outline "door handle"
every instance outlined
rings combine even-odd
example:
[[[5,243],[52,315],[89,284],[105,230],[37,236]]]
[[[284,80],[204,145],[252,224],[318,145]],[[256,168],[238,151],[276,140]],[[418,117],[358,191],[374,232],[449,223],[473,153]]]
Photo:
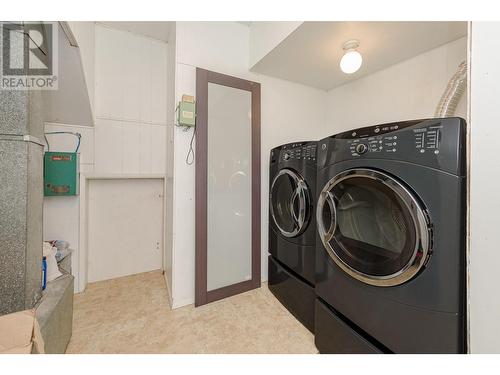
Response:
[[[303,183],[299,182],[299,183],[293,194],[291,198],[290,207],[292,216],[296,223],[299,230],[301,229],[304,224],[305,216],[305,200],[306,200],[305,196]],[[298,197],[300,199],[298,208],[299,212],[297,214],[295,207],[295,202]]]
[[[317,212],[317,221],[318,229],[320,236],[322,240],[325,245],[333,238],[336,228],[337,224],[337,215],[335,203],[333,195],[330,191],[325,191],[327,192],[322,192],[318,203]],[[327,231],[325,228],[325,224],[323,220],[323,211],[325,208],[325,203],[327,204],[330,211],[331,217],[329,225]]]

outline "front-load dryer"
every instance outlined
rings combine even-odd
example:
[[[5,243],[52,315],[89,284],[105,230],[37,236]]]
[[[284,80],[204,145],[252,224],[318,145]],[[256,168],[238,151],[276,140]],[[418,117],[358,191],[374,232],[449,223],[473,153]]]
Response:
[[[411,121],[360,128],[318,141],[318,171],[317,220],[318,234],[316,260],[316,344],[320,352],[349,353],[389,352],[394,353],[466,353],[466,122],[459,118],[447,118]]]
[[[268,284],[271,291],[291,313],[311,331],[314,332],[315,274],[315,253],[316,233],[315,204],[314,200],[316,195],[316,142],[297,142],[280,146],[271,150],[270,157],[269,216],[269,261],[268,266],[269,280]]]

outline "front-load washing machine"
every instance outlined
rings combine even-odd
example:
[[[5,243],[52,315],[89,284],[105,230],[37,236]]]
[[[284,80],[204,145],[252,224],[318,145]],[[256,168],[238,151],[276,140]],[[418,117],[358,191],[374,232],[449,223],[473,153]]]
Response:
[[[315,275],[315,258],[316,224],[314,211],[316,191],[316,142],[297,142],[280,146],[270,151],[269,226],[269,243],[268,282],[269,288],[282,304],[305,326],[314,333]]]
[[[361,128],[329,137],[318,142],[317,250],[316,299],[316,344],[320,352],[339,353],[466,353],[466,122],[459,118],[447,118],[400,122]]]

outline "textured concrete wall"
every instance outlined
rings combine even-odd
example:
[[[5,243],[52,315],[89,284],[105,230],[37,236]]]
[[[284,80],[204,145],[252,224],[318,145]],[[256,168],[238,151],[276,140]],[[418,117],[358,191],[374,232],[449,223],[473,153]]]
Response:
[[[26,218],[27,196],[27,143],[11,141],[0,140],[0,270],[0,315],[24,309],[25,303],[25,274],[27,222]]]
[[[0,315],[33,307],[40,297],[41,293],[42,235],[43,173],[43,147],[30,142],[0,139],[0,308]]]
[[[27,185],[26,225],[27,232],[26,234],[25,255],[25,293],[24,297],[25,303],[25,308],[31,308],[39,299],[41,295],[41,285],[43,246],[43,147],[29,142],[28,147],[28,157],[27,170],[28,174]]]
[[[43,147],[35,143],[22,141],[22,135],[31,135],[43,140],[43,117],[42,92],[14,91],[0,90],[0,315],[30,308],[41,298],[42,235],[43,171]],[[21,51],[24,35],[18,32],[13,44],[14,50]]]

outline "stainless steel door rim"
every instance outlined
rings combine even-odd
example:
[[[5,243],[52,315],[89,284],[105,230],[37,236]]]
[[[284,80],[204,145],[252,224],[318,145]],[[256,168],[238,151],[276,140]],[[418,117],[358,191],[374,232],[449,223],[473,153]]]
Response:
[[[408,189],[392,177],[384,173],[375,170],[364,168],[355,168],[340,173],[330,179],[321,191],[317,206],[317,229],[325,249],[334,262],[344,271],[354,278],[367,284],[384,287],[399,285],[411,279],[424,267],[431,252],[431,226],[427,215],[419,202]],[[337,217],[335,201],[331,191],[336,185],[344,181],[355,177],[367,178],[380,182],[393,191],[402,202],[410,214],[415,232],[415,244],[411,258],[400,270],[392,274],[380,276],[367,274],[355,269],[342,260],[329,242],[334,238],[337,225]],[[331,215],[331,220],[329,224],[323,222],[323,210],[327,202]]]
[[[275,224],[283,236],[291,238],[296,236],[303,232],[307,226],[310,213],[308,207],[310,200],[309,190],[304,180],[295,172],[289,169],[285,168],[280,170],[273,180],[270,192],[270,207],[271,215]],[[277,180],[285,175],[294,181],[295,188],[293,193],[290,198],[289,206],[293,222],[294,222],[294,230],[289,231],[281,227],[275,215],[273,202],[272,200],[272,196]],[[298,199],[298,214],[295,209],[295,203]]]

